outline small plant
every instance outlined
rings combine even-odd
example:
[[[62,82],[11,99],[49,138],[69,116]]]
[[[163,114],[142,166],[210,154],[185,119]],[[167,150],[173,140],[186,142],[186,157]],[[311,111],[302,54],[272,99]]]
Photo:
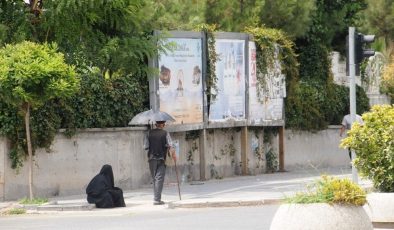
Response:
[[[264,153],[263,148],[260,148],[258,145],[254,150],[254,154],[257,160],[256,163],[256,168],[260,168],[261,166],[261,162],[264,162],[264,157],[263,159]]]
[[[366,177],[372,180],[375,188],[383,192],[394,192],[394,132],[394,105],[377,105],[372,108],[370,113],[364,113],[362,117],[364,122],[362,126],[358,124],[353,125],[346,138],[342,140],[341,147],[354,149],[356,153],[356,158],[354,163],[361,175]]]
[[[324,175],[316,183],[311,186],[308,186],[308,192],[301,192],[292,197],[287,197],[284,202],[291,203],[300,203],[304,204],[311,203],[319,203],[340,204],[361,206],[366,203],[366,192],[359,186],[348,179],[347,178],[343,179],[336,178]]]
[[[16,215],[25,214],[26,212],[26,210],[22,208],[13,208],[8,210],[4,213],[7,215]]]
[[[195,140],[194,139],[190,150],[188,151],[187,156],[187,162],[191,163],[190,164],[190,165],[194,165],[193,153],[197,150],[198,150],[197,144]]]
[[[269,148],[265,155],[266,161],[266,168],[267,172],[272,173],[277,171],[278,169],[278,165],[279,165],[277,156],[272,148]]]
[[[223,179],[223,177],[219,175],[219,174],[215,168],[215,166],[216,165],[212,164],[210,166],[211,169],[210,170],[211,178],[219,179]]]
[[[26,204],[24,205],[31,204],[36,204],[38,205],[43,204],[48,202],[48,199],[46,198],[35,198],[31,200],[27,198],[24,198],[20,200],[19,201],[20,204]]]
[[[278,166],[279,164],[277,155],[274,150],[272,146],[272,142],[273,136],[277,134],[277,131],[278,130],[267,127],[268,128],[264,128],[264,135],[263,137],[264,149],[266,164],[266,172],[268,173],[272,173],[277,171],[278,170]]]

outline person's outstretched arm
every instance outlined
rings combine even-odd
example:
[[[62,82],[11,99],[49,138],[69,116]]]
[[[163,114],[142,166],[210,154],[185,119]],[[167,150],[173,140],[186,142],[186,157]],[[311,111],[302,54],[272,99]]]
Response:
[[[340,131],[340,136],[341,138],[345,130],[345,128],[342,124]]]
[[[175,160],[176,160],[176,152],[173,144],[172,139],[168,131],[167,133],[167,137],[166,135],[167,142],[168,152],[169,152],[171,157]]]

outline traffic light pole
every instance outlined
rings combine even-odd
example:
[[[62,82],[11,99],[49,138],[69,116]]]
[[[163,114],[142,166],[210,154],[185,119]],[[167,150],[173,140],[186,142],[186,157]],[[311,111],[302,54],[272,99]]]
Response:
[[[355,27],[349,27],[349,37],[348,35],[349,43],[349,75],[350,80],[349,85],[349,89],[350,95],[349,93],[350,103],[350,111],[351,121],[352,125],[355,122],[356,118],[356,97],[355,76],[356,69],[355,58]],[[358,176],[357,169],[352,164],[352,179],[354,183],[358,183]],[[355,151],[352,148],[351,151],[352,160],[354,160],[356,156],[356,155]]]

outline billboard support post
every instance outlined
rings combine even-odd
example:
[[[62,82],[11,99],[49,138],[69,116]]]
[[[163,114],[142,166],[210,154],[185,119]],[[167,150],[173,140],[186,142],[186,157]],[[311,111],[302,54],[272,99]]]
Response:
[[[284,126],[280,126],[279,129],[279,170],[280,172],[284,172],[285,171],[284,166]]]

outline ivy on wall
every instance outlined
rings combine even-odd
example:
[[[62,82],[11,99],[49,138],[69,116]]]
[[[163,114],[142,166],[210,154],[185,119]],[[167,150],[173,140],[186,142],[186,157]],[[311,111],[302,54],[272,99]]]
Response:
[[[298,65],[297,57],[294,51],[294,44],[286,34],[279,30],[270,28],[260,27],[248,27],[245,32],[251,34],[256,45],[256,53],[257,75],[256,73],[258,94],[264,89],[266,83],[265,78],[269,70],[274,68],[274,63],[278,57],[281,66],[281,71],[286,77],[286,90],[291,97],[292,88],[298,79]]]
[[[219,89],[217,85],[218,81],[218,78],[216,74],[216,64],[219,59],[219,55],[216,52],[216,45],[215,47],[216,40],[214,34],[216,30],[216,26],[215,24],[209,25],[211,24],[201,24],[197,26],[197,30],[200,31],[205,32],[205,33],[207,37],[207,61],[206,76],[205,80],[206,86],[205,93],[207,96],[208,101],[208,105],[209,105],[215,100],[219,91]],[[209,110],[209,106],[208,107]]]

